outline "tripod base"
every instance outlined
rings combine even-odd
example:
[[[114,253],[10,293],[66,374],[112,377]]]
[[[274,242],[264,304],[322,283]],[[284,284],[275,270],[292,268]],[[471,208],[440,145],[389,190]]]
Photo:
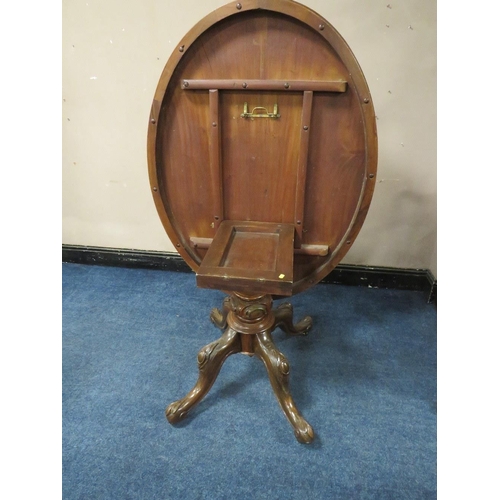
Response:
[[[287,359],[275,346],[271,333],[278,326],[290,335],[307,335],[312,325],[312,319],[308,316],[295,325],[293,323],[293,309],[291,304],[286,303],[273,310],[271,296],[245,296],[238,294],[233,294],[224,300],[222,310],[213,309],[211,313],[211,321],[225,333],[217,340],[207,345],[200,350],[197,357],[199,372],[198,380],[192,390],[183,398],[169,405],[166,410],[166,416],[169,422],[174,424],[185,418],[190,410],[203,399],[214,383],[225,360],[232,354],[241,353],[260,358],[266,367],[273,390],[282,409],[293,428],[297,440],[302,443],[310,443],[314,438],[314,433],[312,428],[297,410],[289,389],[289,379],[290,367]]]

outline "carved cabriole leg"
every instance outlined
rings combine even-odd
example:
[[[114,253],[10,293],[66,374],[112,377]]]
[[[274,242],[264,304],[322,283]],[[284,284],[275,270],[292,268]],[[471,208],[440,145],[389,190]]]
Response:
[[[295,325],[293,323],[293,306],[289,303],[283,303],[273,310],[275,321],[273,330],[277,327],[279,327],[286,333],[290,335],[307,335],[312,327],[312,319],[310,316],[306,316]]]
[[[205,346],[198,354],[199,377],[195,386],[184,398],[169,405],[165,413],[169,422],[173,424],[183,419],[193,407],[201,401],[211,388],[225,360],[230,355],[238,352],[252,356],[254,354],[262,360],[267,370],[273,390],[283,411],[294,429],[297,440],[302,443],[310,443],[314,438],[313,430],[300,414],[290,394],[288,378],[290,369],[287,359],[275,346],[270,333],[278,326],[290,335],[306,335],[311,328],[312,322],[311,317],[306,317],[294,326],[293,321],[293,307],[286,302],[273,311],[271,295],[259,295],[249,296],[238,293],[234,293],[224,299],[222,310],[214,308],[211,313],[210,318],[217,327],[226,330],[220,339]]]
[[[165,413],[169,422],[173,424],[183,419],[192,407],[199,403],[208,392],[212,386],[224,362],[230,355],[241,351],[241,346],[239,334],[230,328],[227,329],[220,339],[209,344],[200,350],[197,358],[198,362],[199,374],[198,381],[191,391],[182,399],[172,403],[168,406]]]
[[[227,326],[227,317],[231,309],[231,301],[230,297],[226,297],[223,302],[222,311],[217,308],[213,308],[210,314],[210,318],[213,324],[222,330],[224,330]]]
[[[312,428],[300,414],[296,407],[289,390],[289,375],[290,367],[286,358],[276,347],[273,342],[270,332],[263,332],[256,335],[254,344],[255,355],[259,357],[263,362],[267,370],[271,384],[280,405],[293,428],[298,441],[302,443],[309,443],[313,441],[314,437],[314,432]]]

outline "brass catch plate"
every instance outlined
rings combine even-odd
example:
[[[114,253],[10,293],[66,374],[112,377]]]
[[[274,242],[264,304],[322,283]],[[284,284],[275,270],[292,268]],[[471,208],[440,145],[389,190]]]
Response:
[[[280,118],[280,114],[278,112],[278,103],[274,104],[274,109],[272,113],[268,112],[267,108],[260,106],[254,107],[250,113],[248,110],[248,104],[246,101],[244,104],[244,108],[243,112],[240,116],[243,118],[273,118],[275,119]]]

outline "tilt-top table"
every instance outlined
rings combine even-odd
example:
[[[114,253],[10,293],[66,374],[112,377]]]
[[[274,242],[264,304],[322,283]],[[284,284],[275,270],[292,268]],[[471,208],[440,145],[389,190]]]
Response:
[[[200,21],[177,45],[160,78],[151,109],[148,136],[149,179],[155,204],[165,230],[182,257],[196,273],[197,286],[222,290],[228,294],[221,309],[213,309],[210,320],[224,332],[221,338],[202,348],[198,355],[199,378],[194,388],[182,399],[169,405],[165,414],[172,424],[182,419],[209,391],[227,356],[238,352],[263,360],[276,396],[299,441],[307,444],[314,439],[313,430],[297,410],[289,390],[289,363],[273,342],[271,332],[278,326],[290,334],[307,335],[313,322],[308,316],[294,326],[292,305],[286,302],[273,310],[273,298],[291,296],[312,287],[332,271],[352,245],[364,221],[374,190],[377,160],[377,141],[374,108],[364,76],[348,45],[327,21],[305,6],[290,0],[248,0],[224,5]]]

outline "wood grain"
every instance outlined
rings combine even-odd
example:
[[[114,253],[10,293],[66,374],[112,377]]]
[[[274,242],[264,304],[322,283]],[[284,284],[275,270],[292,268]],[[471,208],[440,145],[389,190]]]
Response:
[[[151,190],[160,218],[170,238],[188,264],[197,271],[205,255],[206,247],[191,244],[191,238],[214,239],[220,220],[235,220],[291,224],[302,221],[295,235],[296,249],[293,266],[293,294],[307,289],[328,274],[351,247],[367,213],[375,184],[377,157],[377,140],[373,104],[364,76],[348,45],[328,22],[309,8],[287,0],[248,0],[237,10],[234,3],[221,7],[202,20],[181,40],[162,73],[152,105],[148,135],[148,160]],[[250,109],[259,105],[271,110],[277,102],[281,117],[277,119],[260,118],[256,119],[240,118],[245,101]],[[327,254],[300,252],[304,248],[327,248]],[[308,104],[305,97],[310,95],[310,120],[305,120]],[[310,122],[306,135],[304,129],[305,121]]]
[[[210,89],[227,90],[254,90],[263,91],[267,90],[282,91],[295,91],[346,92],[347,82],[342,80],[334,81],[294,80],[266,80],[262,79],[258,80],[246,79],[218,79],[200,80],[184,79],[181,84],[182,90],[206,90]]]

